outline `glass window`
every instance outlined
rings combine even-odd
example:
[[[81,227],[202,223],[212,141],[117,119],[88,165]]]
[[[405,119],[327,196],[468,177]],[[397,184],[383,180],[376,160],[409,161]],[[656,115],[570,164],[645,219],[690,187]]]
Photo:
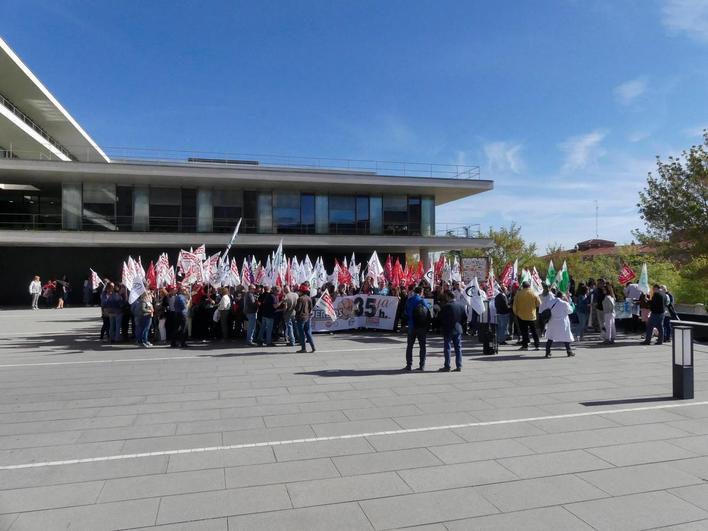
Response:
[[[335,195],[329,195],[329,217],[330,233],[337,234],[350,234],[354,233],[356,218],[355,201],[355,197],[351,196]]]
[[[316,229],[316,233],[321,234],[327,234],[329,231],[329,197],[326,195],[317,195],[315,199],[315,209]]]
[[[370,214],[370,234],[381,234],[383,231],[383,202],[381,196],[372,196],[369,198]]]
[[[255,233],[257,228],[257,214],[258,192],[250,191],[244,191],[243,196],[243,207],[244,217],[241,228],[240,230],[246,233]]]
[[[181,205],[182,194],[180,188],[157,188],[151,187],[149,193],[150,206],[149,209],[149,226],[151,231],[162,232],[178,232],[180,227]]]
[[[232,232],[239,218],[243,217],[243,193],[239,190],[215,190],[213,198],[214,232]],[[240,230],[245,230],[245,220],[243,220]]]
[[[423,197],[421,200],[421,236],[435,236],[435,201],[433,197]]]
[[[138,231],[143,232],[149,230],[150,212],[150,191],[148,186],[138,186],[136,185],[133,190],[133,231]]]
[[[133,188],[130,186],[116,186],[116,224],[118,230],[129,231],[132,229],[133,217]]]
[[[273,218],[277,233],[298,233],[300,222],[300,194],[297,192],[277,192],[273,194]]]
[[[197,224],[197,189],[181,189],[181,208],[180,213],[181,223],[178,229],[181,232],[188,232],[192,233],[196,232]]]
[[[211,188],[198,188],[196,196],[196,228],[198,232],[212,232],[214,229],[214,208],[213,206],[214,194]]]
[[[82,229],[87,230],[105,230],[112,231],[116,230],[115,219],[116,188],[114,184],[97,183],[83,183],[83,190],[82,217]]]
[[[384,233],[389,234],[407,234],[408,230],[408,208],[407,197],[404,195],[398,195],[394,196],[383,196],[383,217]]]
[[[421,201],[420,197],[414,196],[408,196],[408,235],[420,235],[421,215]]]
[[[369,196],[356,196],[356,234],[365,234],[369,233]]]
[[[257,228],[257,233],[272,233],[273,231],[272,192],[258,192],[258,205]]]
[[[310,234],[315,233],[315,196],[312,194],[301,194],[300,200],[301,233]]]

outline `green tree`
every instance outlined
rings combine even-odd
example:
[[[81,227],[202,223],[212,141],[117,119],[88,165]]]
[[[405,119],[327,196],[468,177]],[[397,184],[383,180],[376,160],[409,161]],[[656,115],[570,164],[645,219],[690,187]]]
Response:
[[[536,243],[527,243],[521,235],[521,227],[514,222],[512,222],[509,227],[502,227],[497,230],[490,227],[487,233],[482,233],[480,237],[492,239],[493,243],[493,247],[489,249],[483,250],[472,249],[463,251],[463,256],[472,257],[489,257],[497,274],[500,274],[502,269],[506,263],[512,262],[518,258],[520,266],[530,261],[535,257],[536,249]]]
[[[645,231],[636,231],[635,235],[644,243],[654,245],[668,255],[686,261],[695,258],[708,255],[708,131],[704,131],[704,141],[702,145],[695,145],[683,152],[680,158],[669,157],[668,162],[662,162],[658,156],[656,176],[649,173],[646,187],[639,195],[638,209],[645,224]]]

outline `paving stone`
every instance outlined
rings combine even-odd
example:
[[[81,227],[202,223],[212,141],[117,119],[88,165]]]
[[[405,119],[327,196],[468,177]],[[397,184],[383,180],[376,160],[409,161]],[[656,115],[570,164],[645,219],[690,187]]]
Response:
[[[477,488],[464,488],[444,491],[407,495],[363,501],[359,503],[376,530],[388,529],[440,522],[453,519],[459,519],[496,513],[498,511],[494,506],[481,496]]]
[[[502,512],[507,512],[540,507],[549,506],[607,497],[607,493],[572,475],[564,475],[517,481],[479,487],[479,492]]]
[[[610,417],[596,416],[591,416],[564,418],[542,420],[540,421],[533,421],[533,425],[538,427],[545,432],[550,433],[562,433],[566,432],[587,430],[620,426],[620,424],[614,422]]]
[[[253,448],[234,449],[170,455],[169,458],[168,472],[174,472],[215,468],[222,468],[243,465],[263,463],[271,463],[275,461],[275,457],[273,451],[270,447],[255,447]]]
[[[120,529],[153,525],[156,517],[160,498],[158,498],[65,508],[21,513],[12,528],[23,531],[29,530],[70,529],[74,531],[109,531]]]
[[[667,526],[654,529],[661,529],[661,531],[705,531],[708,527],[708,519],[704,519],[698,521],[682,524]]]
[[[708,481],[708,457],[700,457],[696,458],[678,460],[668,463],[673,467],[682,470],[702,479]]]
[[[375,408],[349,409],[345,409],[343,412],[350,421],[384,418],[390,418],[403,416],[418,415],[422,413],[420,409],[414,405],[402,405],[400,406],[381,407]]]
[[[163,525],[138,528],[133,528],[134,531],[147,529],[161,531],[228,531],[228,522],[227,518],[218,518],[216,519],[209,519],[173,524],[167,524]]]
[[[671,466],[670,463],[652,463],[647,464],[587,472],[578,474],[579,477],[608,493],[615,496],[666,489],[681,486],[696,484],[702,482],[700,478]]]
[[[217,433],[209,433],[205,434],[181,435],[162,437],[153,437],[138,439],[132,439],[125,442],[121,453],[127,454],[176,450],[192,448],[200,448],[217,446],[222,445],[221,434]]]
[[[398,495],[410,493],[411,490],[396,473],[384,473],[308,481],[288,484],[287,489],[294,507],[300,507],[329,504]]]
[[[708,511],[708,484],[704,483],[699,485],[674,489],[670,491],[673,494],[707,511]]]
[[[708,435],[702,435],[700,436],[686,437],[679,439],[674,439],[670,441],[673,444],[700,456],[708,456]]]
[[[510,438],[517,438],[538,435],[544,435],[547,433],[527,421],[518,423],[502,424],[476,426],[467,428],[455,429],[454,432],[462,437],[467,441],[472,442]]]
[[[316,437],[315,433],[311,427],[307,426],[292,426],[290,427],[270,428],[230,431],[223,432],[223,444],[228,445],[258,443],[262,442],[292,440]]]
[[[428,449],[421,448],[417,449],[398,450],[357,455],[333,457],[334,463],[342,476],[372,473],[438,465],[442,463]]]
[[[17,514],[0,514],[0,531],[8,531],[17,519],[19,515]]]
[[[398,473],[409,486],[416,492],[421,492],[496,483],[518,479],[516,475],[494,461],[478,461],[476,462],[420,468],[399,471]]]
[[[224,489],[225,485],[223,471],[218,469],[141,476],[108,480],[105,485],[98,501],[105,502],[145,498],[204,491]]]
[[[385,435],[367,437],[367,439],[377,451],[385,451],[415,448],[460,443],[465,442],[451,430],[436,430],[434,431],[427,431],[415,432],[384,436]]]
[[[515,456],[533,454],[534,452],[527,447],[511,439],[496,440],[475,442],[448,445],[442,446],[432,446],[428,449],[441,460],[447,464],[477,461]]]
[[[47,446],[32,448],[0,451],[0,466],[52,461],[60,461],[80,458],[95,457],[120,454],[125,442],[121,441],[110,442],[92,443],[53,446]]]
[[[225,469],[226,488],[233,488],[310,480],[339,477],[339,473],[330,459],[312,459],[301,461],[291,461],[234,467]]]
[[[265,426],[261,417],[237,417],[235,418],[220,418],[216,420],[210,420],[190,422],[185,422],[177,424],[177,435],[188,434],[192,434],[209,433],[231,431],[254,429],[264,428]]]
[[[708,517],[708,513],[689,503],[667,492],[652,492],[620,497],[569,504],[564,507],[598,531],[622,531],[646,529],[699,520]]]
[[[312,428],[317,436],[334,436],[365,433],[373,433],[385,431],[400,430],[403,428],[391,419],[372,419],[368,420],[340,422],[313,425]]]
[[[560,530],[565,531],[592,531],[592,528],[568,511],[561,507],[548,507],[546,508],[534,509],[503,514],[499,514],[455,521],[445,523],[445,528],[450,531],[515,531],[519,530],[534,531]]]
[[[6,490],[0,490],[0,512],[12,512],[12,513],[92,504],[96,501],[103,485],[102,481],[78,483],[69,485],[47,486]]]
[[[340,411],[324,411],[322,412],[300,413],[268,416],[263,418],[266,427],[278,427],[304,425],[340,422],[345,422],[349,419]]]
[[[374,449],[365,438],[353,438],[351,439],[345,439],[326,441],[320,441],[309,443],[297,443],[285,445],[274,446],[273,450],[278,461],[287,461],[328,457],[359,454],[367,454],[375,451]]]
[[[570,451],[498,459],[499,463],[510,470],[520,478],[531,478],[567,474],[600,469],[611,468],[611,464],[582,450],[574,450]]]
[[[95,442],[110,441],[156,437],[171,436],[176,434],[177,425],[170,423],[161,424],[115,428],[94,429],[81,432],[76,442]]]
[[[266,513],[232,517],[228,518],[229,531],[287,531],[296,530],[319,531],[330,531],[335,529],[339,531],[369,531],[373,529],[358,504],[354,503],[342,504],[295,509]]]
[[[157,518],[157,524],[171,523],[260,512],[273,511],[293,507],[284,486],[264,486],[247,488],[205,492],[164,497],[161,501]]]
[[[646,442],[609,446],[589,449],[587,451],[617,466],[626,466],[630,465],[665,461],[695,457],[697,455],[665,441],[651,441]]]

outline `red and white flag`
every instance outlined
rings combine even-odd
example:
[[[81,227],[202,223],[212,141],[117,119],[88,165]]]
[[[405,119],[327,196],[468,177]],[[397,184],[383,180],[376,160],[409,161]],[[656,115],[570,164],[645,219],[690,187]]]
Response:
[[[626,284],[630,282],[638,276],[636,274],[628,264],[623,264],[618,279],[620,284]]]
[[[92,290],[93,290],[97,289],[99,285],[104,283],[103,282],[99,276],[94,270],[90,268],[91,278],[91,282]]]
[[[314,308],[320,308],[325,314],[328,317],[334,322],[337,318],[336,312],[334,308],[332,299],[328,291],[324,291]]]

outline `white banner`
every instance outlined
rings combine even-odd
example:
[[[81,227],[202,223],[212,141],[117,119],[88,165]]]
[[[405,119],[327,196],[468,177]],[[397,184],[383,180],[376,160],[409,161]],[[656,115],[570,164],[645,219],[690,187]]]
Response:
[[[333,303],[337,318],[334,322],[319,308],[313,309],[313,315],[311,321],[311,331],[318,332],[344,330],[362,328],[393,330],[399,298],[395,297],[362,294],[354,296],[341,296],[336,298]]]
[[[462,258],[461,262],[461,272],[462,280],[466,285],[476,276],[480,281],[487,278],[488,274],[489,264],[488,258],[483,257],[481,258]]]

